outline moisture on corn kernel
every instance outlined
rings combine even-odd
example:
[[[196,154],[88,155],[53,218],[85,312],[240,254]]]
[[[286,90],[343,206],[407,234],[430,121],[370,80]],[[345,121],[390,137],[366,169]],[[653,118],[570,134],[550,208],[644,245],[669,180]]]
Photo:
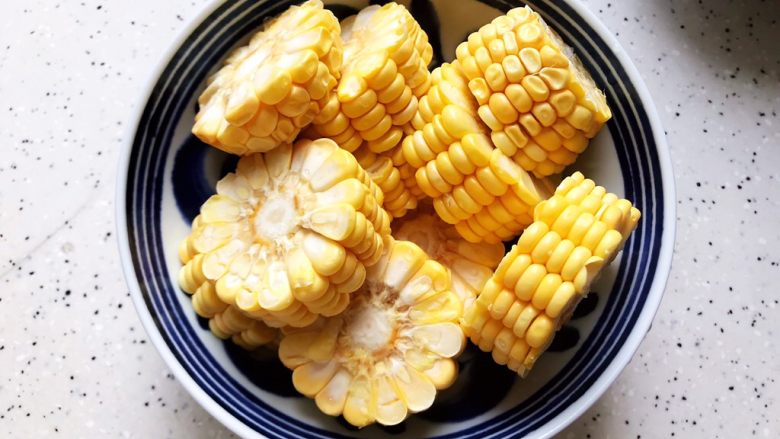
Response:
[[[527,171],[541,177],[559,173],[576,159],[611,116],[604,95],[572,51],[538,14],[527,7],[513,9],[472,33],[456,50],[457,59],[468,80],[468,86],[479,105],[478,113],[481,119],[490,129],[493,143]]]
[[[323,413],[333,416],[343,415],[350,424],[361,427],[377,422],[384,425],[394,425],[403,421],[409,414],[426,410],[432,405],[438,390],[449,387],[457,378],[457,365],[454,359],[464,349],[465,339],[458,321],[462,314],[462,302],[451,290],[448,273],[442,265],[428,258],[424,251],[411,242],[391,240],[378,263],[367,270],[367,280],[343,314],[322,319],[310,327],[286,332],[280,343],[279,356],[283,363],[293,371],[293,384],[298,391],[314,400]]]
[[[327,138],[314,141],[305,140],[279,147],[269,152],[245,156],[238,163],[236,171],[225,176],[217,185],[217,194],[207,200],[193,224],[192,234],[185,240],[180,251],[188,260],[179,274],[183,290],[194,292],[202,279],[213,281],[215,293],[222,302],[238,307],[246,314],[274,326],[305,326],[314,322],[318,315],[335,315],[347,307],[351,293],[359,288],[365,279],[365,267],[378,261],[389,232],[389,217],[382,207],[382,193],[350,154]]]
[[[544,352],[563,322],[567,321],[576,305],[587,294],[591,284],[618,253],[640,218],[640,212],[627,200],[618,198],[578,172],[563,180],[552,197],[536,206],[534,213],[535,221],[522,234],[513,248],[504,258],[473,304],[466,311],[463,321],[464,332],[481,350],[492,353],[494,360],[523,376],[527,375],[540,355]]]
[[[310,124],[331,95],[338,78],[342,59],[342,45],[339,22],[331,12],[325,9],[319,0],[309,0],[301,5],[292,7],[275,19],[266,23],[247,45],[237,49],[227,58],[223,67],[209,79],[208,86],[198,99],[200,110],[196,116],[192,132],[203,141],[226,152],[240,155],[268,151],[282,144],[293,142],[301,129]]]

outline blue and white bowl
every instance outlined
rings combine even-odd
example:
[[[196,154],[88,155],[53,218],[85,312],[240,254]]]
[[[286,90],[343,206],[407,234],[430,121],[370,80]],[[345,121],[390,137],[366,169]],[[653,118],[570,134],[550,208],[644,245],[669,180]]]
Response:
[[[172,47],[151,80],[121,160],[117,197],[119,238],[125,271],[139,315],[153,343],[181,383],[211,414],[241,436],[321,438],[326,437],[434,437],[438,438],[547,437],[567,426],[606,390],[629,360],[646,333],[660,301],[670,266],[674,235],[674,191],[670,160],[662,129],[648,93],[637,72],[610,32],[576,0],[535,0],[527,2],[572,46],[605,94],[615,116],[574,166],[603,186],[633,201],[644,216],[621,255],[608,269],[525,381],[474,348],[460,358],[461,373],[455,385],[441,394],[431,409],[389,429],[376,426],[357,431],[342,421],[320,414],[312,402],[294,392],[290,374],[270,352],[250,354],[216,339],[192,309],[189,297],[178,289],[176,275],[180,266],[176,249],[203,201],[214,192],[215,182],[235,165],[235,159],[204,145],[190,134],[197,99],[205,80],[231,48],[242,43],[267,17],[284,11],[293,1],[238,0],[211,5],[192,21]],[[472,31],[521,2],[494,0],[414,0],[404,2],[425,28],[435,49],[434,63],[452,59],[456,45]],[[341,18],[366,5],[366,1],[346,1],[328,6]]]

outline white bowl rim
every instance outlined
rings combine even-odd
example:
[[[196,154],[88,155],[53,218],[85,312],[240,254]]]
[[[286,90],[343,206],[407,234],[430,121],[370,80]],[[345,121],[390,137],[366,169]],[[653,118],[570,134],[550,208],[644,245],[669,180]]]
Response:
[[[632,329],[614,358],[592,385],[573,403],[552,419],[527,436],[527,438],[549,438],[562,430],[572,423],[598,400],[626,367],[649,330],[662,298],[670,272],[676,231],[676,193],[670,152],[662,125],[649,91],[635,66],[615,37],[599,19],[580,0],[562,0],[591,26],[606,43],[617,58],[618,63],[625,68],[630,83],[635,86],[641,105],[645,109],[651,126],[659,161],[664,199],[663,234],[654,278],[645,303]],[[125,130],[123,143],[119,158],[115,198],[117,239],[123,272],[137,313],[147,334],[157,351],[176,378],[188,392],[208,413],[233,432],[242,437],[265,437],[240,421],[212,399],[194,380],[180,363],[163,339],[143,298],[133,264],[128,240],[125,197],[126,193],[127,175],[134,138],[145,107],[160,76],[178,49],[195,29],[226,0],[211,0],[193,15],[161,54],[154,68],[147,78],[135,107],[134,117]]]

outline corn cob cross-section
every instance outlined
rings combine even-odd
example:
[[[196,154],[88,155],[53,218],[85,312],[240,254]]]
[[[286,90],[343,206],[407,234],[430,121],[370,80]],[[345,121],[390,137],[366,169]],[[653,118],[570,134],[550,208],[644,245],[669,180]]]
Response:
[[[418,245],[433,259],[440,263],[450,271],[452,284],[452,291],[456,293],[467,307],[482,289],[505,254],[503,243],[471,243],[462,238],[452,225],[445,224],[430,208],[426,206],[403,218],[395,220],[392,224],[393,236],[397,239],[410,241]]]
[[[541,177],[559,173],[581,153],[611,115],[604,96],[572,51],[553,30],[549,28],[539,15],[528,7],[511,9],[506,15],[498,17],[469,36],[467,41],[457,47],[456,56],[469,82],[469,88],[479,104],[478,115],[490,127],[493,143],[527,170]]]
[[[200,110],[196,116],[193,133],[205,142],[227,152],[240,155],[271,150],[280,144],[291,143],[303,127],[311,123],[329,97],[338,77],[343,53],[339,22],[331,12],[324,9],[320,0],[310,0],[299,6],[294,6],[264,26],[262,30],[253,36],[248,45],[238,48],[227,59],[224,66],[210,79],[208,86],[199,99]]]
[[[197,278],[213,281],[217,297],[224,303],[238,307],[245,314],[274,326],[288,325],[301,327],[313,323],[318,315],[335,315],[347,307],[351,293],[359,288],[365,278],[365,267],[375,263],[381,256],[385,240],[389,237],[389,215],[381,208],[382,193],[352,156],[327,138],[314,141],[303,140],[291,145],[281,146],[267,153],[245,156],[239,162],[235,173],[228,174],[217,185],[217,193],[204,204],[191,234],[182,245],[180,254],[192,255],[181,270],[180,281],[184,290],[195,291]]]
[[[399,424],[410,414],[425,410],[431,406],[438,390],[451,386],[457,375],[457,365],[454,360],[461,352],[465,343],[463,332],[457,323],[462,314],[462,303],[451,290],[448,273],[439,263],[429,259],[419,247],[409,242],[392,240],[378,264],[369,269],[366,283],[343,314],[323,319],[312,327],[287,332],[280,344],[279,355],[283,363],[293,370],[293,383],[298,391],[314,399],[321,412],[334,416],[342,414],[349,423],[361,427],[377,422],[386,425]]]
[[[346,18],[341,23],[344,53],[341,75],[336,91],[323,107],[321,112],[314,120],[314,130],[321,136],[331,138],[347,151],[354,151],[363,144],[372,151],[378,153],[390,150],[400,143],[404,128],[411,120],[417,108],[417,97],[425,93],[430,83],[430,74],[427,67],[432,58],[432,50],[425,33],[406,8],[401,5],[391,2],[383,6],[373,5],[362,10],[356,15]]]
[[[525,376],[552,340],[555,333],[570,316],[575,306],[588,292],[591,283],[614,258],[638,222],[641,213],[627,200],[618,198],[579,173],[575,173],[560,184],[553,197],[539,204],[535,209],[535,222],[524,231],[517,243],[505,257],[472,306],[466,310],[463,323],[464,332],[481,350],[492,353],[494,360]]]

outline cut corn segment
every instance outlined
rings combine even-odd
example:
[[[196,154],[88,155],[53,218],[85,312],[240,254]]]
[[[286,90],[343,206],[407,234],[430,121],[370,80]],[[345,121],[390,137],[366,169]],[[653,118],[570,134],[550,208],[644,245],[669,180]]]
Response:
[[[527,226],[533,222],[532,212],[535,206],[550,195],[547,182],[533,177],[504,156],[499,150],[494,150],[491,155],[500,159],[481,169],[474,175],[466,178],[463,183],[433,200],[434,209],[445,222],[452,224],[463,238],[470,242],[498,243],[515,237]]]
[[[192,307],[199,316],[209,319],[209,326],[211,330],[218,338],[225,339],[231,338],[234,343],[246,349],[250,350],[269,343],[277,337],[277,331],[264,323],[250,318],[244,314],[237,308],[222,301],[216,291],[214,282],[205,278],[202,274],[202,261],[203,255],[188,251],[189,239],[184,239],[181,246],[180,258],[185,265],[180,271],[180,284],[185,291],[192,295]],[[195,223],[200,221],[197,217]],[[195,275],[197,280],[192,280]]]
[[[493,143],[526,170],[540,177],[560,173],[568,165],[572,163],[611,116],[605,97],[574,53],[537,13],[526,7],[513,9],[473,33],[457,47],[456,57],[468,81],[468,86],[479,105],[478,115],[490,127]]]
[[[351,152],[364,145],[373,152],[379,153],[391,150],[400,143],[404,130],[409,124],[417,109],[418,98],[426,92],[430,84],[430,74],[427,67],[431,61],[433,52],[427,36],[404,6],[391,2],[382,6],[373,5],[363,9],[356,15],[344,19],[341,23],[344,53],[341,75],[336,91],[322,106],[322,111],[314,120],[313,129],[319,136],[332,138],[341,146]]]
[[[577,172],[563,180],[552,197],[536,206],[534,212],[535,222],[524,231],[513,248],[504,258],[475,301],[465,312],[463,326],[465,334],[484,351],[491,352],[496,361],[525,376],[553,339],[555,333],[570,316],[578,302],[586,295],[592,282],[615,257],[639,221],[640,213],[628,200],[620,199]]]
[[[514,237],[532,221],[532,208],[547,195],[546,185],[529,175],[516,163],[494,146],[489,136],[489,129],[477,115],[478,104],[468,89],[467,80],[457,64],[445,64],[432,72],[432,86],[421,100],[413,122],[414,131],[405,137],[401,148],[404,160],[415,170],[415,181],[421,192],[433,199],[434,209],[445,222],[455,225],[458,232],[468,241],[496,243]]]
[[[446,63],[435,69],[431,75],[432,84],[425,96],[421,97],[417,112],[412,120],[413,132],[404,138],[402,148],[404,158],[414,169],[422,169],[429,165],[433,167],[436,174],[441,176],[449,185],[458,184],[466,176],[471,175],[480,167],[487,165],[493,148],[489,136],[489,128],[481,122],[477,114],[478,103],[470,94],[466,78],[456,64]],[[425,180],[429,181],[434,177],[426,175]],[[433,198],[436,192],[427,194]]]
[[[450,271],[452,286],[452,291],[456,293],[464,304],[468,306],[482,289],[503,257],[504,253],[504,246],[500,243],[470,243],[460,236],[454,227],[443,222],[435,213],[430,206],[426,205],[419,208],[415,212],[393,222],[392,226],[393,235],[396,239],[409,241],[414,243],[424,250],[428,256],[441,264]]]
[[[267,326],[264,322],[253,319],[244,314],[241,310],[232,305],[225,308],[225,310],[214,315],[209,321],[209,327],[213,334],[221,339],[229,339],[237,345],[249,350],[268,344],[275,340],[277,336],[278,330]]]
[[[237,49],[227,58],[223,67],[209,79],[207,88],[199,98],[200,110],[195,118],[193,133],[203,141],[226,152],[242,155],[271,150],[279,145],[292,142],[303,127],[309,125],[330,97],[337,82],[343,53],[339,22],[331,12],[325,9],[319,0],[309,0],[301,5],[291,7],[277,18],[266,23],[247,45]]]
[[[298,391],[314,400],[321,411],[332,416],[342,415],[350,424],[361,427],[377,422],[384,425],[394,425],[403,421],[409,414],[425,410],[431,406],[438,390],[448,387],[458,374],[455,359],[464,348],[465,338],[457,322],[462,314],[462,302],[450,289],[450,281],[445,267],[428,258],[424,251],[411,242],[395,240],[391,238],[379,262],[367,270],[367,280],[343,314],[321,319],[311,327],[285,331],[279,347],[279,356],[283,363],[293,371],[293,383]]]
[[[214,294],[224,303],[238,308],[245,314],[273,326],[305,326],[313,323],[318,315],[334,315],[344,310],[349,303],[350,293],[358,289],[365,278],[365,268],[378,260],[390,231],[390,218],[382,207],[383,195],[350,153],[341,149],[331,140],[322,139],[314,141],[302,140],[293,145],[281,146],[267,153],[244,156],[235,170],[217,183],[217,194],[207,200],[193,224],[193,231],[180,248],[180,254],[186,262],[179,275],[182,288],[191,293],[202,290],[202,283],[207,280],[214,283]],[[220,312],[210,296],[202,300],[204,313]]]
[[[402,176],[402,167],[405,163],[395,164],[391,155],[387,152],[377,154],[368,148],[360,148],[353,153],[358,162],[382,191],[384,195],[384,202],[383,207],[394,219],[404,216],[406,212],[417,207],[418,196],[412,192],[413,188],[408,187]]]

